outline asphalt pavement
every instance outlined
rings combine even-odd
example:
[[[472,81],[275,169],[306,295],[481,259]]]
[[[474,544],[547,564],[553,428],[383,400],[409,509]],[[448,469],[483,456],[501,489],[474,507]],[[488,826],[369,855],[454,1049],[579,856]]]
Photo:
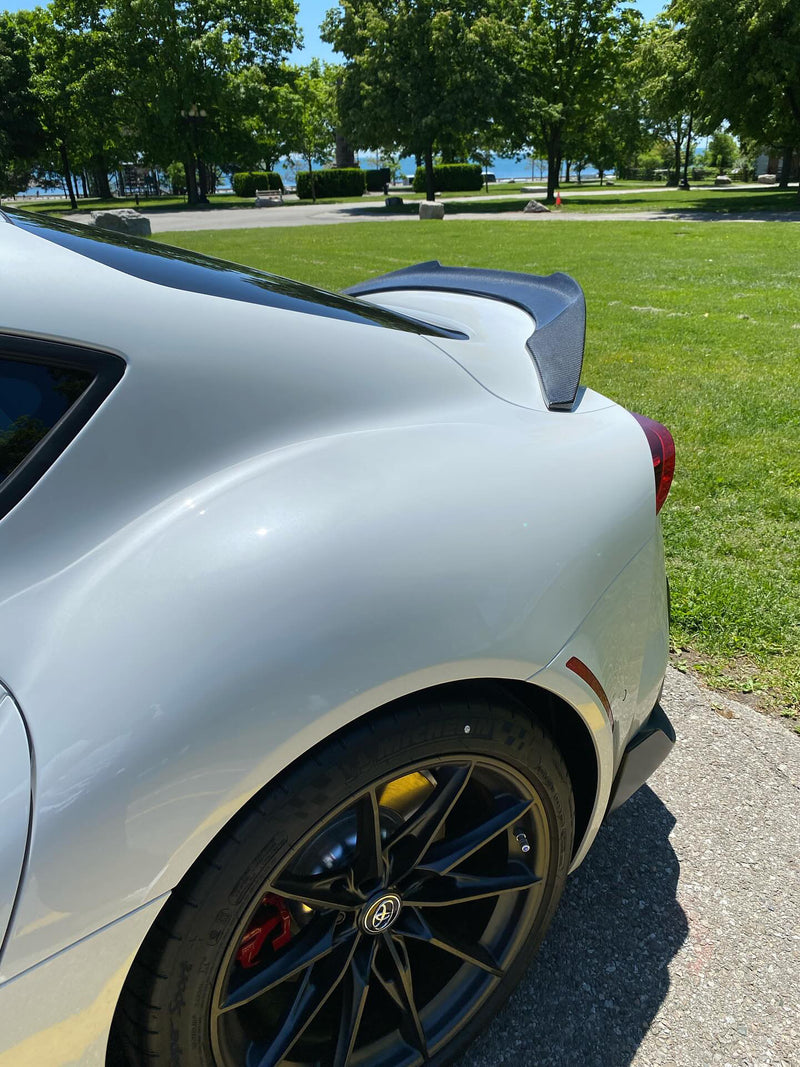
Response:
[[[785,1067],[800,1066],[800,738],[783,722],[698,687],[691,679],[670,668],[662,702],[679,736],[672,754],[646,785],[607,821],[582,867],[570,878],[559,910],[539,954],[506,1008],[461,1060],[461,1067]]]
[[[360,203],[319,204],[299,203],[291,195],[285,205],[276,203],[264,208],[210,208],[187,211],[140,211],[150,219],[152,233],[325,225],[374,221],[398,221],[419,225],[417,214],[383,214],[384,202],[383,196],[368,196]],[[465,221],[523,221],[537,223],[556,221],[617,221],[730,222],[799,221],[796,212],[748,212],[725,214],[707,212],[660,210],[603,211],[566,214],[555,209],[549,212],[530,214],[519,211],[497,213],[465,210],[469,205],[484,201],[513,200],[526,196],[542,200],[546,190],[537,187],[527,192],[521,185],[519,193],[511,194],[451,198],[444,203],[459,204],[461,209],[453,218]],[[612,187],[563,191],[565,201],[575,196],[597,198],[653,192],[653,189],[616,189]],[[86,223],[91,219],[86,212],[64,216],[71,221]],[[676,206],[680,206],[681,192],[674,189]],[[718,194],[723,197],[731,189],[720,189]],[[733,191],[753,186],[733,186]]]

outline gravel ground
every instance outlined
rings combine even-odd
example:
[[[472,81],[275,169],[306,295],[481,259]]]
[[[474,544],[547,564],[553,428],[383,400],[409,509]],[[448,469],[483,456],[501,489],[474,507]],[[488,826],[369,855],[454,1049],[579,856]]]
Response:
[[[586,861],[570,879],[559,911],[539,955],[507,1007],[461,1061],[461,1067],[627,1067],[798,1067],[800,1063],[800,739],[781,721],[769,719],[746,706],[697,688],[692,680],[671,669],[662,701],[676,728],[679,743],[649,783],[613,816],[601,831]]]

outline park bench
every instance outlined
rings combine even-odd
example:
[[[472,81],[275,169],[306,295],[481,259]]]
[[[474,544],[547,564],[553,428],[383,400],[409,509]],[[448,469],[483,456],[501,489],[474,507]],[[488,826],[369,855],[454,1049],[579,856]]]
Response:
[[[257,189],[255,193],[255,207],[271,206],[276,203],[283,204],[283,192],[279,189]]]

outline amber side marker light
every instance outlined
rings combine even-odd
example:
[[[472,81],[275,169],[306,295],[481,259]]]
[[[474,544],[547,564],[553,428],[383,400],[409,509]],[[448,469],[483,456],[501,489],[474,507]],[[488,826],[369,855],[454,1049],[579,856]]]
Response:
[[[606,712],[612,728],[614,724],[614,718],[610,703],[606,694],[601,684],[595,675],[588,666],[579,659],[573,656],[566,663],[566,667],[587,683],[597,696]]]
[[[674,440],[671,433],[663,424],[635,412],[630,412],[642,428],[648,441],[653,459],[656,495],[656,514],[660,511],[668,495],[674,475],[676,450]]]

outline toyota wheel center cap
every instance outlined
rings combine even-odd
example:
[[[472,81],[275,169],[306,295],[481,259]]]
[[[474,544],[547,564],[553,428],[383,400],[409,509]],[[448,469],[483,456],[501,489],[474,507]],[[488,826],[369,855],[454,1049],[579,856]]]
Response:
[[[377,935],[390,929],[398,917],[402,906],[401,898],[396,893],[383,893],[369,904],[361,916],[362,929],[368,934]]]

